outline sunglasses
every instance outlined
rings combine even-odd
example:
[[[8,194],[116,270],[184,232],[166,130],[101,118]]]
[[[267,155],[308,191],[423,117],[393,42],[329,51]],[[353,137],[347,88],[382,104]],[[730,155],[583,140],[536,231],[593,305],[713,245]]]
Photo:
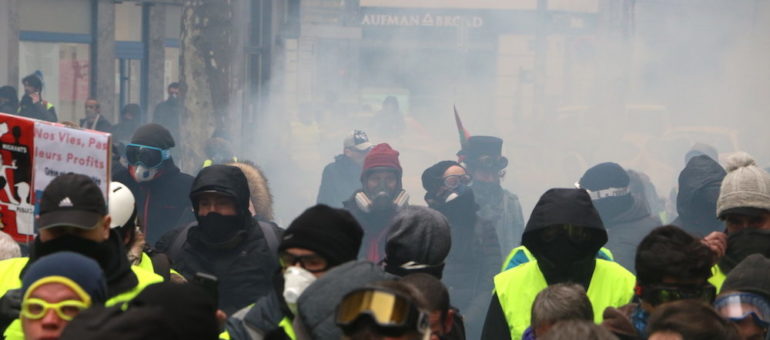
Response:
[[[170,158],[170,151],[167,149],[162,149],[154,147],[137,144],[127,144],[125,153],[128,163],[132,165],[141,165],[152,169],[160,166],[162,162]]]
[[[637,287],[640,291],[638,292],[642,299],[654,306],[669,302],[690,299],[699,300],[710,303],[713,302],[716,295],[716,289],[712,284],[708,284],[701,286],[691,286],[687,287],[681,286],[673,286],[655,285],[644,287]]]
[[[335,320],[337,324],[347,334],[353,333],[356,322],[363,316],[368,316],[376,325],[378,329],[384,336],[399,337],[409,331],[417,331],[425,335],[429,328],[429,319],[427,314],[421,311],[406,297],[396,293],[374,288],[364,288],[352,291],[345,296],[337,308]]]
[[[55,303],[50,303],[44,300],[36,298],[29,298],[23,302],[21,308],[21,315],[29,319],[35,320],[43,318],[47,314],[49,310],[53,309],[60,318],[67,321],[70,321],[82,311],[88,307],[87,303],[77,300],[66,300]]]
[[[557,225],[551,226],[545,229],[540,233],[540,237],[542,241],[547,242],[551,242],[555,240],[562,235],[566,235],[569,239],[571,241],[575,243],[582,243],[589,240],[590,236],[585,227],[570,225],[572,224],[566,224],[564,225]]]
[[[295,265],[299,263],[301,267],[308,271],[312,273],[316,273],[325,271],[328,267],[327,261],[322,257],[318,255],[300,255],[298,256],[286,252],[279,254],[280,265],[284,268]]]

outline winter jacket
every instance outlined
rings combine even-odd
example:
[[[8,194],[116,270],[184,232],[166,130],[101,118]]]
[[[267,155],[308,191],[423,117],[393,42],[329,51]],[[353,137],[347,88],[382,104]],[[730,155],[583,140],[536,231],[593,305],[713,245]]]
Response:
[[[356,219],[364,230],[364,236],[359,253],[359,258],[365,258],[373,262],[378,262],[384,258],[385,254],[385,246],[388,234],[388,230],[396,215],[402,207],[396,209],[385,211],[376,211],[366,212],[361,209],[356,202],[355,195],[362,190],[357,190],[348,201],[343,202],[344,209],[348,210]]]
[[[726,174],[725,170],[713,159],[705,155],[692,157],[679,175],[679,189],[677,197],[677,209],[679,216],[672,224],[676,225],[697,237],[702,238],[714,231],[723,231],[723,225],[716,215],[716,203],[719,196],[721,183]]]
[[[345,200],[349,198],[352,193],[361,188],[361,183],[360,178],[362,167],[350,158],[342,154],[335,156],[335,161],[326,165],[324,169],[318,194],[316,203],[328,205],[332,207],[341,208]]]
[[[481,339],[519,339],[529,325],[530,321],[531,306],[537,294],[549,285],[568,281],[575,282],[584,286],[597,314],[609,306],[619,306],[628,302],[632,299],[635,276],[616,263],[594,258],[608,238],[603,224],[586,191],[578,189],[551,189],[542,196],[534,208],[522,238],[522,243],[536,259],[503,272],[494,277],[495,289],[484,324]],[[585,260],[570,262],[570,272],[556,272],[546,264],[545,258],[550,254],[560,254],[541,238],[541,232],[550,226],[567,224],[584,227],[588,237],[579,248],[583,254],[588,254]]]
[[[274,221],[273,202],[273,198],[266,178],[261,169],[255,165],[241,162],[233,162],[226,165],[234,166],[240,169],[246,177],[250,193],[250,199],[257,219],[265,221]]]
[[[39,102],[34,104],[29,100],[25,100],[26,94],[20,103],[18,111],[19,115],[24,117],[41,120],[53,122],[57,122],[58,119],[55,108],[51,103],[44,100],[40,100]]]
[[[494,226],[491,222],[478,217],[476,213],[477,207],[471,190],[464,194],[436,209],[448,218],[450,224],[452,245],[444,268],[442,281],[447,287],[453,305],[459,308],[466,320],[466,333],[469,339],[478,339],[489,299],[489,293],[493,288],[493,278],[497,271],[499,264],[498,258],[499,246]]]
[[[637,303],[630,303],[620,307],[609,307],[605,309],[602,316],[603,320],[601,326],[607,329],[621,340],[628,340],[647,339],[641,334],[645,334],[649,314],[640,308]]]
[[[83,128],[100,131],[104,132],[108,132],[108,133],[112,131],[112,125],[107,118],[100,114],[97,117],[95,122],[88,122],[87,118],[81,119],[79,122],[79,127]]]
[[[271,249],[270,243],[280,239],[280,229],[273,224],[265,227],[251,217],[248,210],[250,196],[245,177],[239,169],[229,166],[218,165],[205,168],[195,180],[192,189],[187,193],[195,193],[213,190],[230,196],[234,199],[241,225],[230,228],[223,226],[221,230],[232,230],[232,236],[216,242],[208,237],[203,229],[196,223],[189,227],[173,230],[163,237],[156,247],[159,252],[166,253],[171,259],[172,267],[190,281],[200,272],[216,276],[218,280],[219,308],[229,315],[236,312],[272,290],[272,276],[279,268],[275,250]],[[266,231],[274,234],[265,235]]]
[[[498,238],[500,249],[500,253],[498,256],[498,261],[502,261],[508,254],[510,250],[520,245],[521,237],[524,230],[524,223],[522,211],[518,197],[514,194],[496,185],[487,184],[482,186],[480,183],[475,183],[471,186],[475,194],[476,201],[479,206],[478,214],[481,218],[492,222],[495,228]]]
[[[608,234],[608,240],[605,247],[612,251],[615,261],[633,273],[635,273],[635,259],[636,249],[640,241],[653,229],[661,225],[660,219],[656,216],[651,215],[648,207],[646,201],[635,195],[631,194],[633,201],[632,205],[627,209],[618,213],[614,214],[605,211],[599,210]]]
[[[274,339],[292,339],[282,327],[282,322],[289,324],[294,317],[277,290],[271,290],[269,293],[263,296],[254,304],[246,307],[233,314],[227,321],[226,325],[226,329],[232,340],[251,340]]]
[[[136,200],[137,213],[142,225],[147,243],[153,245],[167,232],[180,226],[186,225],[192,222],[192,207],[188,196],[193,182],[193,177],[180,171],[173,162],[172,158],[163,163],[159,177],[147,182],[137,183],[130,174],[128,170],[113,175],[113,180],[125,184],[132,192]]]

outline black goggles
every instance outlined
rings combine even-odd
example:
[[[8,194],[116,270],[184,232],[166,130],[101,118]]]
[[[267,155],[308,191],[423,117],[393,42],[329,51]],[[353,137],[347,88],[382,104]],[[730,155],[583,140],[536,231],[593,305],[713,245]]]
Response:
[[[655,285],[643,287],[637,287],[640,298],[654,306],[673,301],[690,299],[699,300],[711,304],[716,296],[716,288],[710,284],[706,284],[701,286],[675,286]]]
[[[357,321],[366,316],[374,322],[379,332],[386,336],[395,337],[401,336],[410,331],[414,331],[424,334],[429,331],[429,319],[427,313],[421,311],[406,297],[397,293],[377,288],[365,288],[355,290],[345,295],[337,308],[335,320],[337,325],[348,335],[354,332]]]
[[[132,165],[141,165],[150,168],[156,168],[160,166],[162,162],[170,158],[170,151],[167,149],[162,149],[150,146],[135,144],[127,144],[125,153],[128,163]]]
[[[541,240],[545,242],[552,242],[562,235],[566,235],[572,243],[582,243],[587,241],[590,239],[590,235],[585,227],[568,224],[556,225],[550,226],[542,230],[540,234]]]
[[[309,272],[314,273],[322,272],[328,269],[328,262],[322,256],[318,255],[294,255],[287,252],[283,252],[279,254],[279,261],[282,268],[286,268],[290,266],[293,266],[299,263],[301,267]]]

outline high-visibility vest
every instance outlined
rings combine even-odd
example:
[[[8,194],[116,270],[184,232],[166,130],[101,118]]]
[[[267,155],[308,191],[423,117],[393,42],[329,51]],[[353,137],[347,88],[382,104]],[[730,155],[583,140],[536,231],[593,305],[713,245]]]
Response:
[[[531,308],[537,294],[548,286],[546,281],[535,260],[498,274],[494,278],[495,290],[510,330],[512,340],[520,339],[525,331],[530,326]],[[586,294],[593,305],[594,318],[597,323],[601,322],[604,310],[608,307],[618,307],[629,303],[633,297],[636,280],[634,275],[617,263],[596,258],[596,265]]]
[[[714,265],[711,269],[712,275],[707,281],[717,288],[717,293],[721,292],[721,287],[726,278],[726,276],[719,267],[718,265]]]
[[[506,258],[501,268],[500,272],[502,272],[528,262],[535,259],[529,250],[524,246],[520,246],[513,249]],[[612,252],[608,249],[603,247],[596,253],[596,258],[611,261],[615,261]]]
[[[9,290],[21,288],[22,284],[20,276],[21,272],[26,265],[29,259],[28,257],[20,257],[0,261],[0,297]],[[112,306],[128,302],[141,292],[147,286],[156,283],[162,282],[163,278],[151,271],[146,270],[137,266],[132,266],[132,270],[137,278],[138,284],[131,289],[115,296],[106,301],[105,306]],[[16,319],[9,325],[4,334],[6,340],[23,340],[24,336],[21,326],[20,320]]]

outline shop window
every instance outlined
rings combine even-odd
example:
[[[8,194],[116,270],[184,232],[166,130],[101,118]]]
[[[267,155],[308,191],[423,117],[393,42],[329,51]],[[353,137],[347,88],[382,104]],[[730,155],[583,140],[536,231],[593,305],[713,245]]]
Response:
[[[84,103],[89,95],[90,70],[89,57],[89,44],[67,43],[53,43],[20,41],[19,50],[19,70],[20,78],[38,71],[42,72],[44,86],[41,97],[55,106],[60,121],[76,121],[84,117]],[[20,95],[24,94],[20,79],[18,86]]]

